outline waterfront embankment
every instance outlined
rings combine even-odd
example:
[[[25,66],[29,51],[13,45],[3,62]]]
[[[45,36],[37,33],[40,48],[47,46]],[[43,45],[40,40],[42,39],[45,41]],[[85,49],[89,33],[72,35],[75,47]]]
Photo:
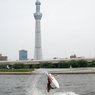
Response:
[[[0,72],[0,74],[17,74],[15,75],[24,74],[28,75],[31,74],[36,74],[48,72],[54,74],[95,74],[95,68],[67,68],[63,69],[65,68],[57,69],[52,69],[54,68],[49,69],[43,68],[38,69],[30,70],[26,72]]]
[[[42,68],[34,70],[32,73],[40,73],[38,72],[42,73],[47,72],[54,74],[88,74],[95,73],[95,67],[90,67],[92,68],[59,68],[61,69],[57,68],[56,69],[54,68],[50,69]]]
[[[0,74],[32,74],[32,71],[34,71],[34,69],[0,69]]]

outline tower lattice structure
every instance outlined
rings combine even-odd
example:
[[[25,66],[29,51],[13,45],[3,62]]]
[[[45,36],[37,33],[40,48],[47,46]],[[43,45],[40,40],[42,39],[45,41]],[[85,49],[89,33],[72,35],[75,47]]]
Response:
[[[36,8],[36,13],[34,13],[35,23],[35,47],[34,56],[34,60],[42,60],[42,51],[41,38],[41,29],[40,22],[42,17],[42,13],[40,13],[40,8],[41,2],[38,0],[35,2]]]

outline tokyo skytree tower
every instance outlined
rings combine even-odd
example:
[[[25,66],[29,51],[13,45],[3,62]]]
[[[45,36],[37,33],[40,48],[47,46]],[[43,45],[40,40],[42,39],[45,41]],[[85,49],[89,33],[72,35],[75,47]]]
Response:
[[[34,60],[42,60],[42,51],[41,38],[41,28],[40,30],[41,26],[40,28],[40,22],[42,15],[42,13],[40,13],[40,6],[41,4],[39,0],[38,0],[35,2],[36,8],[36,13],[34,13],[35,23],[35,49],[34,56]]]

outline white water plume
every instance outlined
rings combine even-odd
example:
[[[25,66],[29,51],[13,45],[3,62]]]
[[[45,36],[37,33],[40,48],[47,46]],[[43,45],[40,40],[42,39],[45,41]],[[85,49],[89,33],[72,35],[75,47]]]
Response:
[[[77,95],[79,94],[75,94],[74,92],[60,92],[56,93],[56,92],[53,94],[51,95]]]
[[[75,92],[64,92],[62,91],[63,92],[59,91],[61,92],[56,92],[56,90],[54,90],[54,89],[49,92],[47,92],[46,87],[47,83],[47,79],[46,75],[44,75],[49,72],[46,71],[42,71],[44,74],[45,72],[45,74],[31,75],[28,80],[27,82],[26,91],[26,95],[79,95],[74,93]],[[60,88],[59,87],[59,89],[60,89]],[[57,90],[58,90],[58,89],[57,88]]]
[[[26,95],[38,95],[36,94],[40,92],[39,91],[37,87],[37,82],[38,82],[41,75],[41,74],[35,76],[34,77],[31,75],[26,84]]]

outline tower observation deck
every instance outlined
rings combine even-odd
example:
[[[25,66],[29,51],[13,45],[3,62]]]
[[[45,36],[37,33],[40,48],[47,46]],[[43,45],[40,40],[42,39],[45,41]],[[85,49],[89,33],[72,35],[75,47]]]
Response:
[[[41,38],[41,31],[40,22],[42,15],[42,13],[40,13],[40,8],[41,2],[38,0],[35,2],[36,8],[36,13],[34,13],[35,23],[35,47],[34,56],[34,60],[42,60],[42,51]]]

